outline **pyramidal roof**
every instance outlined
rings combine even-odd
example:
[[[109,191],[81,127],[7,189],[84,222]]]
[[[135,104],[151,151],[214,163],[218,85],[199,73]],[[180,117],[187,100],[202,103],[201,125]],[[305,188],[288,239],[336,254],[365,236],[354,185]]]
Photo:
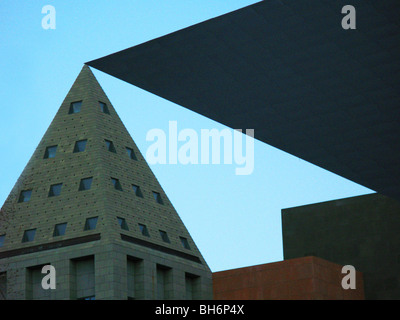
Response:
[[[204,268],[209,269],[189,233],[101,87],[88,66],[85,64],[50,125],[2,208],[0,218],[0,236],[3,235],[3,243],[0,247],[0,258],[26,254],[39,250],[50,250],[62,246],[70,245],[78,241],[123,241],[187,259],[194,263],[202,264]],[[60,233],[54,228],[62,225]]]

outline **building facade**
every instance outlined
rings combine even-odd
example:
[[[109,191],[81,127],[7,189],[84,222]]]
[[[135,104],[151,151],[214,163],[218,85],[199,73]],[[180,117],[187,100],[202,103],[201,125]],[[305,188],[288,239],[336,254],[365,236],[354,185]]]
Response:
[[[213,273],[213,285],[214,299],[219,300],[364,300],[364,292],[363,277],[361,272],[356,271],[354,275],[354,287],[346,289],[342,287],[342,280],[346,275],[342,273],[343,266],[336,264],[320,258],[309,256],[270,263],[229,270]]]
[[[365,300],[400,300],[400,239],[398,232],[400,225],[400,206],[397,200],[378,194],[365,195],[290,208],[282,210],[283,249],[284,259],[292,259],[312,255],[342,265],[352,265],[363,274],[365,294]]]
[[[212,276],[209,268],[189,233],[104,92],[89,68],[84,66],[2,208],[0,218],[0,299],[212,299]],[[41,285],[43,277],[42,266],[51,264],[56,270],[56,289],[44,290]]]

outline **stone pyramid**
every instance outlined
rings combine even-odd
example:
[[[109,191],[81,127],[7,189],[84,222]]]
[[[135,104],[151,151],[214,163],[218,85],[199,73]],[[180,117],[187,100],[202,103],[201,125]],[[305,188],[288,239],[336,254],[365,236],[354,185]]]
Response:
[[[80,73],[2,208],[0,216],[0,288],[7,299],[207,299],[212,295],[211,272],[186,228],[107,97],[88,66],[84,65]],[[44,274],[40,273],[42,265],[52,264],[56,271],[56,289],[44,290],[40,284]]]

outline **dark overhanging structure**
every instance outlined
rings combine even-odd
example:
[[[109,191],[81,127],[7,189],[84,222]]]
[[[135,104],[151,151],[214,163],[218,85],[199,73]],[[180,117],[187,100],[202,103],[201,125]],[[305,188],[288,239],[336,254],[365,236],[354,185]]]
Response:
[[[356,30],[344,30],[340,24],[344,15],[340,12],[349,1],[337,0],[267,0],[107,56],[87,63],[90,66],[214,120],[235,129],[255,129],[255,138],[384,195],[400,200],[400,6],[397,0],[351,0],[356,10]]]

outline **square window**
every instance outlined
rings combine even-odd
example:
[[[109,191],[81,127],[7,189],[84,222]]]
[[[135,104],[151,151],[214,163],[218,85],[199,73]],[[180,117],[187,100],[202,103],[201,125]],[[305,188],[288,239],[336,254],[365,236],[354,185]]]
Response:
[[[87,178],[81,179],[79,187],[79,191],[89,190],[91,187],[92,182],[93,178],[91,177],[89,178]]]
[[[121,229],[129,231],[129,229],[125,219],[123,218],[117,217],[119,225],[120,225]]]
[[[57,224],[54,229],[53,236],[53,237],[60,236],[64,235],[66,231],[67,223],[60,223],[62,224]]]
[[[106,146],[108,151],[115,153],[116,153],[116,150],[112,141],[108,140],[105,140]]]
[[[4,246],[5,236],[6,235],[0,235],[0,247]]]
[[[112,178],[111,179],[115,189],[120,191],[124,191],[122,189],[122,187],[118,179]]]
[[[169,243],[170,243],[169,236],[168,238],[167,232],[160,230],[159,229],[160,235],[161,237],[164,242]]]
[[[45,159],[51,158],[55,158],[57,147],[58,146],[49,146],[51,147],[46,147],[44,158]]]
[[[99,102],[100,107],[101,111],[102,112],[106,114],[110,114],[107,104],[103,103],[104,102]]]
[[[23,190],[25,191],[21,191],[20,196],[18,202],[20,203],[24,202],[28,202],[30,200],[32,192],[32,190]]]
[[[73,153],[77,153],[85,151],[86,146],[87,142],[87,140],[79,140],[81,141],[76,141],[74,148]]]
[[[126,150],[130,159],[137,160],[137,158],[135,154],[133,149],[126,147]]]
[[[135,185],[132,185],[132,187],[134,191],[136,196],[141,197],[143,197],[143,195],[139,186]]]
[[[86,219],[85,226],[84,225],[84,230],[92,230],[96,229],[96,228],[98,217],[94,217]]]
[[[29,229],[31,230],[26,230],[24,233],[23,237],[22,242],[29,242],[33,241],[35,236],[36,230],[37,229]]]
[[[160,193],[156,192],[153,191],[153,195],[157,203],[162,204],[163,204],[163,203]]]
[[[73,114],[77,113],[81,111],[82,101],[78,101],[76,102],[72,102],[70,106],[69,113],[69,114]]]
[[[189,249],[190,251],[190,247],[187,239],[183,237],[180,237],[181,242],[183,246],[185,249]]]
[[[58,196],[60,195],[62,186],[62,183],[60,184],[51,185],[49,192],[49,197]]]
[[[147,228],[146,225],[140,224],[139,225],[140,230],[142,234],[143,235],[148,237],[150,236]]]

